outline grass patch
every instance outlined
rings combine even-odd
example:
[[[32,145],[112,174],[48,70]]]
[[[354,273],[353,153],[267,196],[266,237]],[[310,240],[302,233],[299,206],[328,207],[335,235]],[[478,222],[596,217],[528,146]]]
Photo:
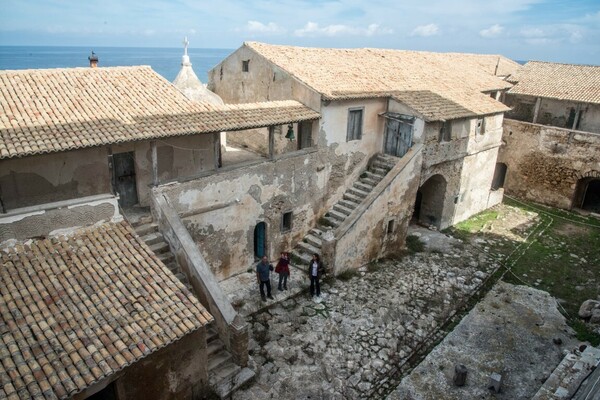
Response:
[[[587,341],[596,346],[600,344],[600,335],[592,331],[589,326],[577,317],[579,308],[586,299],[595,299],[599,296],[598,287],[600,280],[600,263],[596,262],[600,257],[600,220],[574,213],[527,202],[505,198],[504,205],[481,213],[444,231],[464,241],[477,237],[489,240],[485,245],[494,257],[502,262],[512,271],[504,275],[503,280],[512,284],[525,285],[546,291],[559,300],[564,310],[560,309],[567,319],[570,326],[576,331],[578,340]],[[506,236],[502,232],[489,229],[496,220],[524,212],[532,212],[536,214],[529,219],[530,223],[517,225],[510,229],[510,235]],[[501,300],[505,302],[511,301],[504,296]],[[522,240],[514,240],[516,236]]]
[[[379,271],[381,269],[381,265],[380,262],[376,261],[375,261],[368,264],[367,267],[368,272],[371,273]]]
[[[425,247],[424,243],[419,239],[419,237],[412,235],[408,235],[406,238],[406,246],[409,252],[413,254],[415,253],[422,252],[424,251]]]
[[[462,222],[455,225],[455,229],[472,233],[478,232],[483,230],[487,227],[494,221],[499,217],[499,211],[495,210],[486,210],[472,217],[467,220]]]
[[[358,271],[354,269],[347,269],[337,275],[337,279],[344,281],[348,281],[358,275]]]

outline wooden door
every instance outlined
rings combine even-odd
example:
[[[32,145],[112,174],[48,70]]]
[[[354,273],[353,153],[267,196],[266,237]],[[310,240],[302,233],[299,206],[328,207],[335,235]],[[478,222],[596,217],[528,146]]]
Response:
[[[138,203],[134,154],[132,151],[126,153],[118,153],[113,155],[113,166],[115,185],[115,189],[119,196],[119,203],[121,207],[126,207],[134,205]]]
[[[412,124],[407,123],[394,119],[386,119],[386,126],[384,146],[384,153],[387,154],[398,157],[404,156],[412,144],[412,136],[413,128]]]

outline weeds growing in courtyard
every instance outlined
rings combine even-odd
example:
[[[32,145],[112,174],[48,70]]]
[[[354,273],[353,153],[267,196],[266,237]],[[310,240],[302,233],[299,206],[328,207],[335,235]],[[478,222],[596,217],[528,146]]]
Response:
[[[412,254],[420,252],[423,252],[425,248],[424,244],[420,239],[419,237],[412,235],[408,235],[406,238],[406,246],[409,252]]]

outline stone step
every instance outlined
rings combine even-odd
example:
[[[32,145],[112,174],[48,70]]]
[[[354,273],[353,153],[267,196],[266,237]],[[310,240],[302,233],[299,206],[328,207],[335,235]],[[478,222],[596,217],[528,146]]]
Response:
[[[361,199],[361,201],[368,196],[369,192],[364,191],[359,189],[355,187],[351,187],[346,191]]]
[[[218,332],[211,326],[207,327],[206,338],[207,343],[209,343],[215,340],[219,339]]]
[[[175,260],[174,256],[171,252],[167,252],[165,253],[157,254],[158,259],[164,264],[167,265],[174,262]]]
[[[332,217],[329,217],[325,216],[321,218],[324,219],[320,222],[319,227],[323,229],[331,228],[335,228],[339,226],[340,222]]]
[[[207,344],[207,357],[211,357],[212,355],[217,353],[222,350],[226,348],[225,347],[223,343],[220,339],[216,339],[209,342]]]
[[[338,202],[333,206],[333,210],[334,210],[347,216],[351,214],[352,210],[352,209],[346,207]]]
[[[248,368],[241,368],[236,366],[237,368],[233,367],[223,368],[218,375],[214,375],[210,380],[212,388],[220,399],[229,399],[234,392],[254,379],[255,373]]]
[[[346,218],[346,214],[344,214],[335,210],[330,210],[327,214],[328,217],[333,218],[338,221],[341,222],[343,222]]]
[[[356,181],[358,182],[354,182],[353,187],[354,187],[365,192],[369,193],[373,190],[374,186],[375,185],[372,185],[366,184],[360,181]]]
[[[370,186],[373,187],[377,186],[377,185],[381,180],[382,179],[378,179],[376,180],[372,178],[368,177],[364,177],[360,179],[361,184],[362,183]]]
[[[366,178],[374,182],[375,182],[375,184],[379,183],[383,178],[385,175],[385,171],[380,171],[383,173],[379,174],[375,173],[370,171],[371,170],[366,170],[365,173]]]
[[[337,201],[339,202],[335,205],[338,205],[345,208],[346,209],[351,211],[351,212],[356,208],[358,204],[354,202],[342,199],[343,200]]]
[[[168,263],[165,263],[166,267],[173,273],[175,273],[179,272],[180,269],[177,263],[173,261],[172,261]],[[166,254],[168,253],[163,253]]]
[[[360,197],[349,191],[346,191],[343,195],[343,199],[354,203],[355,205],[355,207],[361,203],[362,203],[363,198]]]
[[[141,237],[150,234],[150,233],[158,231],[158,227],[156,223],[148,223],[139,226],[135,228],[135,232]]]
[[[291,252],[292,256],[292,259],[296,259],[293,263],[297,266],[295,267],[302,269],[302,265],[306,264],[307,266],[312,259],[312,254],[305,253],[300,250],[302,249],[293,249],[295,250]],[[299,262],[296,260],[300,260]]]
[[[304,240],[308,243],[320,249],[322,245],[322,240],[320,236],[315,235],[311,233],[310,233],[305,236]]]
[[[207,362],[207,368],[209,372],[228,362],[232,360],[231,354],[224,349],[214,354],[210,357],[208,357]],[[231,363],[234,365],[236,364]]]
[[[140,237],[148,246],[150,246],[165,240],[163,236],[160,232],[156,231],[157,232],[152,232],[146,235]]]
[[[299,242],[298,245],[299,250],[304,253],[307,253],[311,255],[315,254],[320,254],[320,248],[318,248],[308,243],[303,242]]]
[[[312,228],[309,232],[309,233],[318,237],[321,237],[324,233],[325,232],[317,228]]]
[[[150,246],[150,248],[155,254],[159,254],[169,252],[170,250],[169,246],[166,242],[162,241],[163,242],[156,243]]]
[[[376,159],[372,164],[372,167],[376,169],[380,169],[385,171],[386,174],[391,170],[393,166],[388,164],[389,163],[383,162],[381,161]]]
[[[386,169],[391,169],[396,165],[397,161],[398,160],[390,158],[386,158],[379,156],[377,156],[375,160],[375,161],[386,165]]]
[[[128,218],[127,218],[131,225],[134,229],[140,226],[145,224],[149,224],[153,222],[153,218],[151,214],[147,214],[145,215],[140,215],[128,216]]]
[[[369,172],[381,178],[382,179],[387,173],[389,171],[384,168],[379,168],[373,165],[369,168]]]
[[[179,279],[180,282],[185,284],[186,283],[188,282],[187,278],[182,272],[178,272],[174,275]]]

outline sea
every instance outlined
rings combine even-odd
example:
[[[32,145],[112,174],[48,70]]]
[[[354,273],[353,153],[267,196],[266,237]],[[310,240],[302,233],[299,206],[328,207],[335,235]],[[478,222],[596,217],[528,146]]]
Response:
[[[0,46],[0,70],[61,68],[72,67],[89,67],[88,58],[93,50],[98,57],[100,67],[121,66],[149,65],[158,73],[171,82],[175,79],[181,67],[181,60],[183,53],[183,48],[149,48],[111,47],[63,47],[41,46]],[[193,69],[203,83],[208,83],[208,71],[234,51],[234,49],[217,49],[189,48],[188,52]]]

